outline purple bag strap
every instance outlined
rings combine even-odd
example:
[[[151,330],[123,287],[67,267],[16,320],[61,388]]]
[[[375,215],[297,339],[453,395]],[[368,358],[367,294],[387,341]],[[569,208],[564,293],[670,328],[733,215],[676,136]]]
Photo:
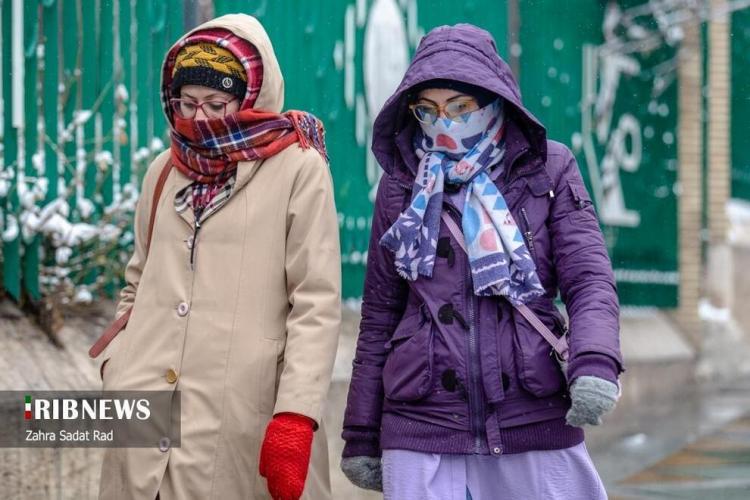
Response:
[[[569,347],[565,336],[558,338],[525,304],[516,305],[510,302],[515,308],[537,331],[552,347],[559,358],[563,361],[567,361],[569,357]],[[441,216],[449,230],[463,250],[468,256],[468,251],[462,231],[454,220],[443,210]]]

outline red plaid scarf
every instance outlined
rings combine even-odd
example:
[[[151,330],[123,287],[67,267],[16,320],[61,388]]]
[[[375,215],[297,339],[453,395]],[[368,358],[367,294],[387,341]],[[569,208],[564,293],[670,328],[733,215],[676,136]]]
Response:
[[[315,147],[327,160],[322,123],[311,114],[298,111],[290,111],[280,114],[250,109],[245,109],[219,119],[193,120],[175,117],[172,135],[171,154],[176,167],[185,175],[199,182],[206,183],[220,183],[232,175],[239,161],[261,159],[273,156],[294,143],[299,143],[302,148]]]
[[[327,161],[323,125],[314,115],[300,111],[289,111],[282,114],[253,109],[253,106],[258,96],[262,82],[262,60],[256,48],[247,41],[223,29],[202,30],[185,39],[171,50],[167,57],[164,67],[162,90],[162,99],[166,115],[171,125],[171,156],[176,168],[188,177],[200,183],[223,184],[236,170],[238,161],[248,161],[270,157],[297,142],[303,148],[315,147]],[[183,46],[199,42],[211,42],[231,50],[247,70],[248,76],[247,92],[238,112],[230,114],[222,118],[203,120],[184,119],[172,115],[169,102],[172,97],[169,85],[176,55]]]

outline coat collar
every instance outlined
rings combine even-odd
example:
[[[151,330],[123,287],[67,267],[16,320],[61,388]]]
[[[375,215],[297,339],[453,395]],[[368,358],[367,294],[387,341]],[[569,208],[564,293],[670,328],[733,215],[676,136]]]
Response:
[[[257,172],[262,163],[262,160],[255,160],[251,161],[243,161],[238,164],[235,183],[227,203],[247,184],[248,184]],[[183,174],[178,169],[172,168],[175,174],[172,195],[174,199],[180,191],[189,185],[194,181]],[[195,225],[195,221],[194,212],[192,209],[179,212],[180,217],[193,229]]]

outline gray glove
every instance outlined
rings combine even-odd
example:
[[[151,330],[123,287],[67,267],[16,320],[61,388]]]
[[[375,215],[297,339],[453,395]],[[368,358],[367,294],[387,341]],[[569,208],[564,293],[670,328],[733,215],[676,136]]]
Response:
[[[613,409],[619,397],[620,389],[616,384],[594,376],[581,376],[576,379],[572,385],[570,391],[572,405],[566,416],[566,421],[569,426],[580,427],[586,424],[595,425],[600,425],[602,416]]]
[[[381,459],[378,457],[359,456],[353,457],[343,458],[341,462],[341,469],[348,479],[355,485],[361,488],[378,491],[382,491],[382,474]]]

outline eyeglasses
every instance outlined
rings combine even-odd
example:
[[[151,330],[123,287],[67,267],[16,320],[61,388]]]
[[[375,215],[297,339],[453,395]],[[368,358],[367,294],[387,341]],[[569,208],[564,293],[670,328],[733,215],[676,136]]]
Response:
[[[237,99],[232,99],[229,101],[195,101],[177,98],[170,99],[171,108],[175,114],[182,118],[191,119],[196,116],[198,109],[201,109],[207,118],[221,118],[226,116],[226,106]]]
[[[447,118],[453,121],[457,121],[464,114],[477,110],[479,106],[475,98],[471,97],[465,97],[452,100],[443,105],[438,105],[422,103],[413,104],[408,106],[418,121],[427,124],[434,124],[442,114]]]

